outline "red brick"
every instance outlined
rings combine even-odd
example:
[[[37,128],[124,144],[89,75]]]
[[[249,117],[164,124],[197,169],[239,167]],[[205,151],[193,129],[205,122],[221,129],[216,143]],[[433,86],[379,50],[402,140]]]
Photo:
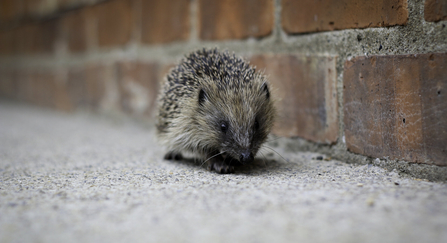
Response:
[[[66,77],[65,73],[66,72],[59,69],[55,70],[52,70],[55,78],[54,77],[54,82],[52,86],[53,88],[54,96],[53,94],[54,104],[54,108],[59,110],[66,111],[72,111],[73,109],[74,108],[69,96]]]
[[[357,28],[381,27],[397,25],[406,25],[408,18],[407,0],[371,0],[367,1],[355,0],[282,0],[282,26],[287,33],[302,33],[320,31],[324,31]]]
[[[187,40],[189,36],[190,22],[189,16],[190,0],[173,0],[169,1],[161,0],[156,0],[152,1],[142,1],[142,42],[151,44],[166,43],[176,41]]]
[[[16,78],[17,86],[17,99],[23,101],[32,102],[33,90],[33,84],[32,79],[33,75],[32,71],[28,70],[19,70],[18,69]]]
[[[208,40],[231,39],[238,39],[252,37],[260,37],[269,35],[273,29],[274,12],[273,9],[273,0],[199,0],[199,34],[201,39]]]
[[[93,64],[89,64],[84,67],[72,67],[68,72],[67,85],[67,89],[70,97],[70,101],[75,108],[84,108],[91,109],[95,110],[100,108],[102,102],[105,97],[106,89],[106,82],[112,80],[108,80],[108,77],[105,73],[105,67],[100,65]]]
[[[34,72],[33,83],[34,81],[33,88],[34,88],[33,93],[33,98],[32,102],[41,106],[50,107],[54,108],[56,100],[55,101],[56,89],[56,82],[55,75],[49,71],[38,70]]]
[[[3,31],[0,32],[0,55],[11,55],[16,53],[17,46],[16,43],[16,39],[17,29],[13,30]]]
[[[17,94],[16,70],[4,69],[6,70],[0,70],[0,96],[10,98],[16,98]]]
[[[70,98],[71,102],[74,106],[75,107],[86,107],[88,103],[87,101],[86,92],[86,78],[85,69],[82,67],[73,67],[68,70],[67,84],[67,88]]]
[[[13,37],[14,45],[16,46],[16,50],[18,54],[28,54],[35,53],[36,49],[36,38],[38,30],[37,29],[37,25],[33,24],[25,24],[16,29]]]
[[[105,83],[107,82],[107,78],[105,74],[105,67],[98,65],[88,65],[85,70],[86,74],[85,75],[85,82],[86,82],[85,86],[86,90],[85,89],[86,101],[90,107],[96,109],[100,108],[101,103],[105,96]]]
[[[35,104],[38,104],[38,93],[37,91],[38,87],[36,87],[38,83],[37,81],[37,77],[38,75],[36,70],[19,70],[17,73],[16,86],[17,84],[17,92],[16,96],[18,100],[24,101]]]
[[[317,142],[330,144],[336,142],[338,134],[338,107],[336,87],[336,58],[332,57],[300,56],[292,55],[262,55],[251,58],[251,64],[262,70],[265,69],[265,72],[272,84],[272,96],[277,101],[278,117],[273,132],[278,135],[292,137],[299,136]]]
[[[55,99],[56,81],[55,76],[52,72],[44,70],[32,70],[29,75],[28,85],[30,85],[30,90],[31,92],[28,101],[34,104],[42,106],[54,108],[55,106]]]
[[[426,22],[427,21],[435,22],[443,20],[447,20],[447,0],[426,0],[425,3],[424,14]]]
[[[39,28],[38,30],[39,32],[36,39],[37,48],[37,52],[42,53],[52,53],[54,50],[57,37],[58,29],[58,20],[49,20],[39,24]]]
[[[53,70],[39,69],[26,69],[18,70],[20,69],[14,71],[14,91],[13,98],[33,104],[67,111],[71,110],[72,107],[68,99],[67,89],[64,82],[57,76]]]
[[[413,162],[442,165],[447,165],[447,78],[447,54],[429,54],[388,56],[358,57],[345,63],[344,82],[344,119],[346,142],[348,149],[352,152],[374,157],[388,157],[392,159],[401,159]]]
[[[20,18],[23,14],[23,6],[22,1],[14,0],[1,0],[0,3],[0,22],[5,22]]]
[[[97,25],[97,35],[98,41],[99,46],[103,47],[107,47],[121,45],[126,44],[130,39],[133,26],[133,21],[131,4],[131,0],[117,0],[113,1],[108,1],[104,3],[99,4],[93,7],[93,13],[96,17]]]
[[[157,64],[152,63],[130,62],[120,62],[118,65],[118,80],[120,89],[121,99],[120,98],[122,109],[126,112],[141,115],[150,115],[154,110],[156,106],[156,98],[158,93],[159,81],[158,83],[159,68]]]
[[[87,15],[86,11],[80,10],[81,11],[76,11],[68,14],[64,16],[62,22],[64,37],[67,41],[68,49],[72,52],[76,53],[77,52],[84,52],[87,48],[87,33],[86,29]]]
[[[57,36],[57,29],[58,25],[57,20],[50,20],[43,22],[23,25],[14,31],[13,41],[16,48],[15,48],[19,54],[43,54],[41,53],[50,54],[53,52]]]

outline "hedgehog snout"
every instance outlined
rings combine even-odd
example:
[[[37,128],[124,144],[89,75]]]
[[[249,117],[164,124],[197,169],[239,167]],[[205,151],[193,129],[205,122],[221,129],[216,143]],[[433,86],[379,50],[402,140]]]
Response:
[[[244,164],[247,163],[252,162],[254,160],[254,156],[253,153],[249,150],[248,150],[241,152],[241,153],[239,157],[239,161]]]

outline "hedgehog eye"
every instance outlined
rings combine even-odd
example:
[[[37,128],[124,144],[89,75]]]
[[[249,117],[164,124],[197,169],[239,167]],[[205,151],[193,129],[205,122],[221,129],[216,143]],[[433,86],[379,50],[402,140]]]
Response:
[[[228,124],[225,122],[221,122],[220,128],[223,133],[226,133],[228,129]]]
[[[259,128],[259,122],[256,120],[255,120],[254,125],[254,129],[256,132]]]

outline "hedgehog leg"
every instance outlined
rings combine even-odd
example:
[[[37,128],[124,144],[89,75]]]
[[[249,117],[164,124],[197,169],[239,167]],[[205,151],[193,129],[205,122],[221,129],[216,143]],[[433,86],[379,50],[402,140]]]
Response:
[[[181,153],[171,151],[167,153],[166,153],[164,157],[165,160],[182,160],[183,158]]]
[[[229,160],[224,159],[221,155],[219,155],[214,157],[210,156],[209,157],[208,164],[208,168],[209,170],[213,170],[220,174],[225,174],[234,173],[234,166],[233,166],[229,164]]]

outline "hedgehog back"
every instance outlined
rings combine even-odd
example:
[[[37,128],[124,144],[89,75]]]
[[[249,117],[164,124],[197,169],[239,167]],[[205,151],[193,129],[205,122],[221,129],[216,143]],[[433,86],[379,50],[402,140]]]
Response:
[[[157,127],[159,133],[163,133],[170,125],[171,120],[181,115],[183,106],[185,100],[196,98],[200,88],[209,85],[215,85],[220,90],[235,90],[243,88],[250,83],[255,74],[255,69],[250,67],[245,60],[227,52],[220,52],[216,49],[202,49],[186,56],[176,67],[172,68],[166,78],[159,101],[159,119]]]

